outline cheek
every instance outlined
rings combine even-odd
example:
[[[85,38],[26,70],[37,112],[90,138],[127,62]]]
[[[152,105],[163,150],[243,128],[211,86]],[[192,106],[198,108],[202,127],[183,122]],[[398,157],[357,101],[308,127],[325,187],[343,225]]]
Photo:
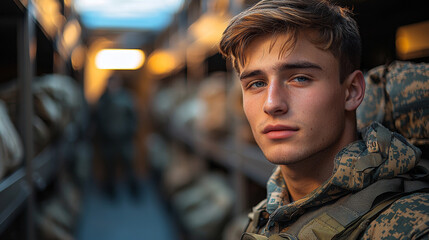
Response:
[[[251,105],[249,100],[247,99],[243,99],[243,110],[247,119],[248,119],[249,123],[252,124],[251,122],[252,116],[255,114],[252,112],[256,111],[253,109],[255,108],[249,107],[253,105]]]
[[[243,109],[248,122],[252,130],[255,130],[258,123],[258,116],[260,116],[263,111],[262,110],[259,106],[255,99],[249,98],[243,98]]]
[[[302,113],[303,115],[312,116],[311,122],[312,121],[321,123],[325,126],[334,126],[339,121],[341,117],[344,112],[344,102],[342,98],[341,94],[339,94],[339,89],[333,91],[332,89],[326,89],[322,91],[319,89],[308,93],[303,102],[302,103],[306,106],[301,106]]]
[[[256,105],[260,100],[260,98],[258,94],[245,93],[241,93],[244,95],[242,95],[243,109],[247,112],[256,111],[254,110]]]

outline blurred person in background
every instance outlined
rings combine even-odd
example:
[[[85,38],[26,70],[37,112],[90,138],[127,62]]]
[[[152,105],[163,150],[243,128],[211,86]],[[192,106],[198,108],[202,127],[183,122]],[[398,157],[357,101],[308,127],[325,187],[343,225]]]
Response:
[[[96,105],[95,120],[97,131],[98,143],[100,144],[102,161],[105,168],[105,178],[103,186],[105,192],[111,199],[115,198],[115,190],[117,168],[122,169],[131,193],[133,197],[138,197],[138,190],[136,174],[133,168],[134,149],[134,145],[133,141],[137,127],[137,115],[134,102],[132,95],[123,85],[123,79],[117,74],[113,74],[108,80],[108,86]]]
[[[332,4],[327,1],[311,0],[263,0],[233,18],[223,34],[220,44],[220,52],[232,61],[239,75],[243,96],[243,107],[256,141],[268,160],[278,166],[267,183],[267,198],[254,208],[242,239],[305,239],[428,239],[429,230],[428,183],[417,177],[417,166],[422,152],[397,133],[393,133],[378,123],[374,123],[362,132],[362,136],[358,133],[356,123],[356,110],[364,98],[365,80],[360,68],[361,43],[358,27],[349,10]]]

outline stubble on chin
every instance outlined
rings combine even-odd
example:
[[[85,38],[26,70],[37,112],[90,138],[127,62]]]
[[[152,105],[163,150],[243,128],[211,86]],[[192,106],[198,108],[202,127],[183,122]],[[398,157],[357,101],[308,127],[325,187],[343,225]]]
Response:
[[[298,147],[295,147],[295,149],[289,150],[285,147],[277,146],[279,148],[284,148],[282,149],[269,150],[267,149],[265,153],[263,149],[263,151],[265,156],[268,161],[274,164],[279,165],[283,165],[292,166],[298,163],[303,161],[309,157],[307,153],[301,149],[298,149]]]

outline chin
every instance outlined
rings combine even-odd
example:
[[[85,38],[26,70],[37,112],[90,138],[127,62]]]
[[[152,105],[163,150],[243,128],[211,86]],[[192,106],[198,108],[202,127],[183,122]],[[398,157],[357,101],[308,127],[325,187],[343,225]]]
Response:
[[[301,154],[293,151],[286,151],[283,149],[277,149],[274,151],[263,151],[267,160],[272,163],[278,165],[287,165],[294,164],[301,161],[301,160],[305,159],[305,155],[304,157],[302,153]]]

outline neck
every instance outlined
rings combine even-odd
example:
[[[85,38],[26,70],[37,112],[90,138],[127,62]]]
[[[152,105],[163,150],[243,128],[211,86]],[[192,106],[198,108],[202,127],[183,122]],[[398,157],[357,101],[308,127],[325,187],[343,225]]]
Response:
[[[326,180],[331,177],[334,166],[333,156],[332,158],[324,164],[316,164],[312,161],[308,161],[304,163],[300,163],[291,165],[281,165],[280,168],[288,190],[291,201],[294,201],[302,198],[323,184]]]

